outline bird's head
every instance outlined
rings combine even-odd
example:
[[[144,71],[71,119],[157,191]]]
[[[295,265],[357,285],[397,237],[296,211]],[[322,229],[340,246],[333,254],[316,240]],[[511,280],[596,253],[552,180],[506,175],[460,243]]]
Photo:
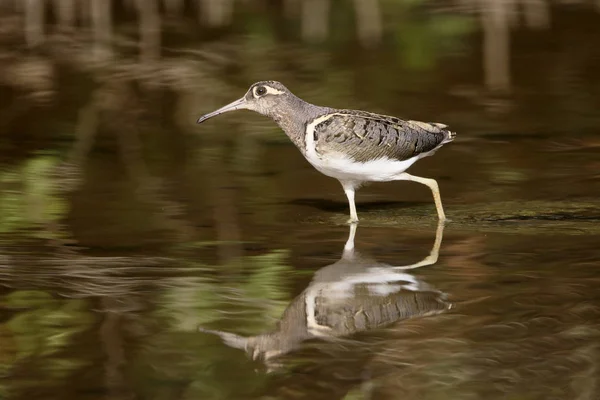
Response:
[[[210,113],[201,116],[197,121],[198,124],[223,113],[236,110],[245,109],[251,110],[270,117],[275,117],[280,113],[281,109],[288,100],[296,97],[283,85],[276,81],[262,81],[252,84],[246,94],[241,98]]]

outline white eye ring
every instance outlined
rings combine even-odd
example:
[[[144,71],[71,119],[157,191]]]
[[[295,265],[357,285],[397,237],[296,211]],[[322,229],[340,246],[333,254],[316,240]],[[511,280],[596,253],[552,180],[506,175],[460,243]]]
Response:
[[[256,97],[259,97],[264,95],[268,92],[267,88],[263,86],[259,86],[254,89],[254,93]]]

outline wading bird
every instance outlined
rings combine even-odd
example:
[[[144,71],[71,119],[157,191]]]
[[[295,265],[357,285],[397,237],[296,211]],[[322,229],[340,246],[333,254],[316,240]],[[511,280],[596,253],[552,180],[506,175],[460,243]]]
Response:
[[[252,85],[243,97],[215,111],[200,117],[196,123],[201,123],[213,117],[226,112],[242,109],[252,110],[271,118],[280,126],[309,162],[321,173],[339,180],[348,199],[350,210],[350,222],[357,222],[358,218],[354,199],[356,190],[365,182],[378,182],[398,180],[414,181],[428,186],[432,191],[439,219],[443,221],[446,219],[442,204],[438,185],[435,180],[411,175],[405,172],[410,166],[420,159],[434,154],[438,149],[455,138],[456,134],[452,132],[443,124],[414,121],[362,111],[337,109],[310,104],[294,95],[281,83],[274,81],[261,81]]]

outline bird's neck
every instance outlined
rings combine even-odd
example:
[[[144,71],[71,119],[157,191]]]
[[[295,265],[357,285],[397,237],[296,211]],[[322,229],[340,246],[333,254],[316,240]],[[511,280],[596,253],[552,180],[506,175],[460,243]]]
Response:
[[[305,140],[307,124],[319,116],[329,112],[328,108],[318,106],[308,103],[293,95],[286,98],[285,102],[272,110],[269,116],[279,125],[297,147],[304,154],[306,150]]]

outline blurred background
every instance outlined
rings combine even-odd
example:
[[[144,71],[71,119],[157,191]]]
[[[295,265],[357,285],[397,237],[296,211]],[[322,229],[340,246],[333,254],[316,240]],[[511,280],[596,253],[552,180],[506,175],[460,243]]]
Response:
[[[600,0],[0,0],[0,399],[198,399],[376,399],[595,399],[600,397],[600,309],[597,272],[600,210]],[[348,235],[346,199],[338,182],[317,173],[271,120],[251,112],[231,113],[197,126],[196,118],[242,96],[254,81],[279,80],[305,101],[324,106],[366,110],[410,119],[445,123],[458,133],[457,140],[410,169],[413,174],[438,179],[447,216],[439,262],[414,274],[446,294],[456,306],[445,314],[399,322],[342,340],[318,341],[288,354],[275,370],[197,329],[198,325],[254,336],[276,328],[284,310],[310,286],[316,271],[338,261]],[[435,210],[429,189],[421,185],[401,182],[369,185],[356,194],[360,221],[355,246],[379,261],[394,265],[414,264],[430,253],[436,236]]]

